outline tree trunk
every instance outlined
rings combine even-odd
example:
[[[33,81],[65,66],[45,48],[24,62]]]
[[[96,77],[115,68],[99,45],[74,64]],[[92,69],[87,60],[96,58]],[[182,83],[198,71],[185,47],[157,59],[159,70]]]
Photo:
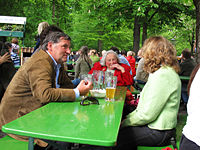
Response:
[[[101,39],[101,38],[104,33],[103,31],[98,31],[98,32],[100,39],[98,41],[98,50],[101,51],[102,51],[102,47],[103,43]]]
[[[194,46],[194,42],[195,32],[195,28],[193,28],[192,33],[192,37],[190,42],[189,40],[191,47],[191,53],[194,57],[194,49],[193,51]]]
[[[196,10],[196,62],[199,63],[200,63],[200,1],[198,0],[193,0]]]
[[[98,50],[101,51],[102,51],[102,43],[103,45],[102,40],[98,40]]]
[[[142,40],[142,46],[144,42],[147,38],[147,34],[148,22],[150,22],[153,17],[152,15],[149,19],[148,21],[148,14],[150,9],[148,8],[145,12],[144,11],[145,15],[143,22],[143,27]]]
[[[143,24],[143,28],[142,39],[142,46],[144,42],[147,38],[147,23],[146,20]]]
[[[137,53],[139,49],[140,39],[140,26],[141,26],[139,22],[139,17],[136,16],[135,18],[133,35],[133,50],[137,55]]]

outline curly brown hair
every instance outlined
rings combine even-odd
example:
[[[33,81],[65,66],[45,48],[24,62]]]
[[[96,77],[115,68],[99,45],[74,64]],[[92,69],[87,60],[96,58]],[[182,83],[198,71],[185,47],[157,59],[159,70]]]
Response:
[[[169,66],[173,68],[177,73],[181,70],[180,69],[176,56],[176,51],[173,45],[165,38],[161,36],[154,36],[152,37],[151,37],[145,41],[143,47],[142,47],[144,59],[144,70],[150,73],[152,73],[156,71],[162,66]]]

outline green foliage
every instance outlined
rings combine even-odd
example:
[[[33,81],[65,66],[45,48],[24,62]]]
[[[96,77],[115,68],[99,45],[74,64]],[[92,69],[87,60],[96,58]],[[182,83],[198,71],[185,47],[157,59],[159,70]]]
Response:
[[[6,24],[2,24],[4,25],[0,25],[0,29],[3,30],[7,31],[5,30],[12,31],[22,31],[23,33],[24,27],[23,25],[19,25],[15,24],[14,25]]]
[[[26,47],[34,47],[36,42],[35,38],[37,35],[37,27],[40,22],[45,21],[50,24],[54,24],[61,28],[66,33],[70,35],[72,39],[72,46],[73,50],[78,50],[81,46],[86,45],[90,48],[101,49],[108,49],[112,46],[116,46],[127,51],[133,49],[133,35],[134,21],[136,16],[139,17],[139,24],[141,27],[141,32],[142,34],[144,24],[148,24],[147,33],[148,37],[154,35],[162,35],[169,39],[175,39],[174,43],[179,55],[184,48],[191,48],[190,45],[195,24],[195,17],[194,6],[192,0],[114,0],[39,0],[1,0],[0,3],[1,8],[0,13],[1,15],[10,16],[16,16],[27,17],[27,21],[25,29],[25,35],[24,42]],[[102,47],[97,46],[99,42],[102,42]],[[13,27],[18,30],[18,26],[14,25]],[[138,35],[139,39],[142,35]]]

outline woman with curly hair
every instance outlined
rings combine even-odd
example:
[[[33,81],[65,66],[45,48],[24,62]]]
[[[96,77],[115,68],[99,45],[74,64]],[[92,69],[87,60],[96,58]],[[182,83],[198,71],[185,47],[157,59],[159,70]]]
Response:
[[[163,37],[159,36],[154,36],[146,40],[143,46],[144,66],[145,71],[149,73],[149,77],[147,82],[144,87],[140,95],[140,99],[137,107],[134,111],[127,115],[126,119],[123,120],[121,126],[118,137],[116,149],[131,150],[137,150],[137,146],[162,146],[169,145],[171,137],[174,137],[176,124],[177,124],[177,116],[180,102],[181,88],[181,82],[178,74],[179,70],[179,66],[176,57],[176,51],[172,44],[168,40]]]

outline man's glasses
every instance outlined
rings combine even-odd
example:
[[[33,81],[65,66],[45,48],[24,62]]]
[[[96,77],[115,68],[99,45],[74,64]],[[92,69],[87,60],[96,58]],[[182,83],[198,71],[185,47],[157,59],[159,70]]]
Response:
[[[84,106],[92,104],[96,104],[99,105],[99,103],[98,99],[97,99],[94,97],[88,96],[84,98],[80,103],[80,105]]]

